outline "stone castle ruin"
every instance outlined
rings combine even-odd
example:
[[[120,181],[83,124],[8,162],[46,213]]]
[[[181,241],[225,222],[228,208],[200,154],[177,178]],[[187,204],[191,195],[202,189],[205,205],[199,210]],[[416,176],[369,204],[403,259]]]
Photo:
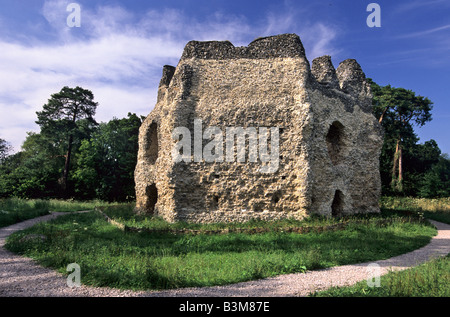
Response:
[[[164,66],[156,106],[143,123],[140,130],[138,160],[135,172],[137,212],[158,215],[171,222],[182,220],[194,222],[219,222],[244,221],[254,218],[264,219],[301,218],[313,214],[334,216],[350,214],[379,212],[380,182],[379,159],[382,143],[382,129],[372,113],[372,99],[370,87],[359,64],[353,59],[344,60],[335,70],[329,56],[316,57],[310,65],[299,37],[293,33],[256,39],[246,47],[236,47],[228,41],[188,42],[177,67]]]

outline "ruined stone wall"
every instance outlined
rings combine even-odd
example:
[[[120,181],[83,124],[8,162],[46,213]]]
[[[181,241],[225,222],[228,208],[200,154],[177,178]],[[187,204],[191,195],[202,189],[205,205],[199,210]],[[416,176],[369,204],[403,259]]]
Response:
[[[235,47],[229,42],[188,42],[177,68],[168,66],[164,68],[156,105],[141,127],[139,156],[135,174],[137,202],[136,207],[139,212],[159,214],[169,221],[183,220],[204,222],[223,221],[244,221],[252,218],[273,219],[291,217],[300,218],[310,213],[326,214],[377,211],[377,200],[379,196],[379,185],[378,159],[381,141],[380,129],[371,113],[371,97],[364,75],[356,62],[344,62],[336,73],[328,56],[314,60],[311,71],[300,39],[294,33],[254,40],[248,47]],[[176,141],[171,137],[175,128],[184,127],[193,132],[199,129],[194,120],[201,120],[203,134],[209,127],[214,127],[223,133],[224,155],[227,149],[225,140],[228,127],[248,128],[277,127],[279,132],[279,159],[277,169],[270,173],[261,173],[262,160],[237,162],[237,154],[233,162],[196,162],[194,158],[189,162],[174,162],[172,154]],[[251,141],[247,141],[245,153],[249,154]],[[205,139],[202,144],[203,149],[211,140]],[[190,152],[195,153],[195,139]]]
[[[354,60],[346,60],[335,70],[328,55],[313,60],[312,73],[315,80],[308,91],[313,119],[311,143],[312,144],[310,161],[312,166],[313,183],[311,211],[325,215],[337,215],[358,213],[375,212],[379,211],[378,201],[381,193],[379,167],[379,158],[382,141],[382,131],[380,125],[372,114],[372,98],[369,85],[358,63]]]

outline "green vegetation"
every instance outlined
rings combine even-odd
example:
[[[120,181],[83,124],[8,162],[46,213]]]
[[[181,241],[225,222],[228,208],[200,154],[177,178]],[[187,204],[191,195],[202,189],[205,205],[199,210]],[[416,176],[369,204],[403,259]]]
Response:
[[[121,202],[134,200],[135,194],[134,171],[136,165],[138,149],[138,136],[141,120],[138,116],[129,113],[128,118],[111,120],[107,123],[100,123],[89,140],[85,139],[81,143],[77,157],[77,163],[74,170],[73,183],[75,191],[74,195],[81,199],[100,199],[106,201],[119,201]]]
[[[381,214],[373,215],[362,214],[343,217],[324,217],[313,215],[302,220],[286,219],[267,221],[257,219],[253,219],[246,222],[218,223],[203,224],[197,223],[190,223],[181,221],[173,223],[168,222],[159,217],[134,214],[134,204],[129,204],[111,205],[99,208],[102,212],[117,223],[119,223],[126,227],[143,231],[158,231],[165,232],[169,231],[176,232],[180,230],[188,230],[201,232],[230,230],[230,232],[238,230],[259,232],[266,231],[284,231],[289,232],[297,228],[312,229],[303,231],[322,231],[328,228],[331,230],[342,229],[349,223],[369,223],[379,225],[386,224],[386,221],[420,221],[420,215],[417,213],[407,214],[384,208]]]
[[[72,212],[77,211],[94,210],[97,206],[104,205],[108,205],[108,203],[101,201],[97,200],[89,201],[64,200],[63,200],[52,199],[48,200],[50,211],[57,212]]]
[[[34,199],[8,198],[6,199],[0,199],[0,228],[33,218],[49,214],[50,211],[57,212],[64,212],[88,210],[93,210],[96,206],[103,205],[108,205],[107,203],[99,201],[80,201],[66,200],[68,201],[52,199],[50,200]]]
[[[53,140],[54,143],[64,144],[62,148],[64,155],[64,164],[63,175],[59,182],[60,183],[63,197],[69,197],[70,190],[68,186],[69,172],[71,166],[70,162],[72,158],[75,141],[82,127],[88,127],[91,129],[97,124],[93,117],[94,116],[98,105],[94,100],[94,94],[90,91],[79,87],[73,88],[65,87],[58,93],[53,94],[44,106],[42,111],[36,113],[38,118],[36,122],[41,128],[41,134],[49,140]],[[60,142],[67,139],[67,143]]]
[[[380,277],[380,287],[369,287],[366,281],[360,282],[350,287],[335,287],[325,291],[314,294],[311,296],[320,297],[450,297],[450,254],[447,257],[436,259],[423,264],[414,268],[398,272],[391,272]]]
[[[411,190],[411,188],[404,188],[404,178],[406,178],[405,172],[404,159],[415,150],[421,153],[416,153],[413,158],[420,160],[425,152],[422,148],[426,148],[431,147],[434,151],[425,153],[427,154],[426,160],[429,160],[431,155],[437,154],[438,159],[440,152],[435,141],[426,142],[424,146],[417,146],[418,139],[413,129],[413,124],[421,127],[432,119],[431,111],[433,103],[428,98],[421,96],[417,96],[413,91],[402,88],[395,88],[390,85],[384,86],[380,86],[370,80],[373,94],[373,112],[383,126],[386,133],[384,142],[382,160],[382,173],[384,179],[387,180],[390,173],[390,179],[389,186],[394,192],[403,193],[404,189]],[[432,162],[436,159],[431,157]],[[388,166],[388,170],[383,169]],[[426,171],[421,170],[422,173]]]
[[[311,296],[324,297],[398,297],[450,297],[450,254],[447,257],[436,259],[414,268],[399,272],[391,272],[381,277],[380,282],[380,287],[368,287],[366,280],[349,287],[338,287],[314,294]],[[422,199],[407,197],[384,197],[381,202],[383,208],[390,208],[405,212],[415,213],[430,219],[450,224],[450,198],[432,199]]]
[[[59,93],[54,94],[37,114],[37,122],[40,127],[40,133],[29,132],[20,150],[12,155],[12,148],[7,141],[0,138],[0,198],[17,197],[31,199],[51,199],[102,200],[112,202],[134,201],[134,170],[137,160],[139,128],[143,118],[129,112],[127,118],[120,119],[114,118],[106,123],[97,123],[94,118],[97,106],[92,92],[79,87],[73,88],[64,87]]]
[[[384,133],[384,141],[380,158],[380,170],[383,195],[410,196],[428,198],[441,198],[450,196],[450,160],[447,154],[442,153],[436,141],[432,139],[421,144],[417,135],[414,130],[414,126],[421,127],[432,119],[432,103],[428,98],[416,95],[413,91],[402,88],[396,88],[389,85],[381,86],[369,79],[373,95],[373,113],[383,127]]]
[[[0,228],[33,218],[48,214],[49,212],[49,202],[42,200],[28,200],[11,198],[7,199],[0,200]]]
[[[288,221],[270,222],[254,221],[233,226],[261,227],[267,226],[273,229],[269,232],[253,234],[236,233],[220,234],[176,234],[161,232],[125,232],[108,223],[99,212],[65,216],[48,223],[44,223],[13,235],[8,239],[6,247],[11,251],[34,258],[41,264],[66,273],[66,265],[75,262],[81,266],[83,284],[130,289],[161,289],[196,286],[222,285],[283,274],[388,258],[414,250],[428,243],[437,230],[412,215],[405,216],[386,210],[380,215],[350,217],[337,219],[316,217],[303,221]],[[183,227],[187,224],[168,224],[157,218],[136,216],[131,213],[132,204],[103,208],[105,213],[116,220],[152,228]],[[294,225],[321,226],[339,223],[348,220],[354,220],[345,229],[301,234],[284,232],[276,229]],[[191,229],[220,228],[225,224],[187,225]],[[22,239],[27,234],[37,234],[46,236],[45,242]],[[391,219],[389,223],[379,223],[383,219]]]
[[[6,141],[0,138],[0,164],[2,163],[4,159],[8,156],[9,152],[11,152],[12,148],[10,144]]]
[[[418,213],[422,215],[423,217],[446,223],[450,223],[450,197],[445,198],[433,199],[420,198],[406,197],[383,197],[381,200],[381,208],[393,209],[403,211],[408,211]]]

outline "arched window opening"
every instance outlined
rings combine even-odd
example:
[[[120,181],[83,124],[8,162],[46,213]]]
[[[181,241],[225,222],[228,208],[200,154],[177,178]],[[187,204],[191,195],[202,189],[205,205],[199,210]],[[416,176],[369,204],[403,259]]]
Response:
[[[343,151],[345,146],[344,139],[344,127],[339,121],[335,121],[330,127],[326,137],[327,146],[328,150],[329,156],[333,164],[336,165],[340,163],[343,159]]]
[[[148,129],[147,134],[146,155],[150,164],[154,164],[156,161],[158,157],[159,146],[158,145],[158,129],[157,124],[156,122],[152,122]]]

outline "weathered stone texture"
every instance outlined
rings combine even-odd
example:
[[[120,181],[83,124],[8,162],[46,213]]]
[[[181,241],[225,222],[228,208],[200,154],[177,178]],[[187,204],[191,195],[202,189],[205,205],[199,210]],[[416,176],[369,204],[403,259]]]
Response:
[[[235,47],[229,42],[188,42],[177,67],[165,66],[159,88],[157,104],[140,128],[139,152],[135,175],[137,212],[157,214],[169,221],[185,220],[199,222],[230,221],[244,221],[253,218],[269,219],[300,218],[313,213],[331,215],[379,211],[378,202],[380,191],[379,158],[382,141],[381,129],[371,112],[371,92],[360,66],[353,60],[346,60],[335,70],[329,56],[320,57],[309,64],[299,37],[293,33],[254,40],[248,47]],[[203,131],[209,127],[218,127],[225,135],[226,127],[279,127],[279,169],[274,173],[260,173],[261,162],[173,162],[172,153],[176,140],[172,139],[172,133],[176,127],[186,127],[194,134],[194,119],[202,119]],[[204,146],[211,140],[203,140]]]

